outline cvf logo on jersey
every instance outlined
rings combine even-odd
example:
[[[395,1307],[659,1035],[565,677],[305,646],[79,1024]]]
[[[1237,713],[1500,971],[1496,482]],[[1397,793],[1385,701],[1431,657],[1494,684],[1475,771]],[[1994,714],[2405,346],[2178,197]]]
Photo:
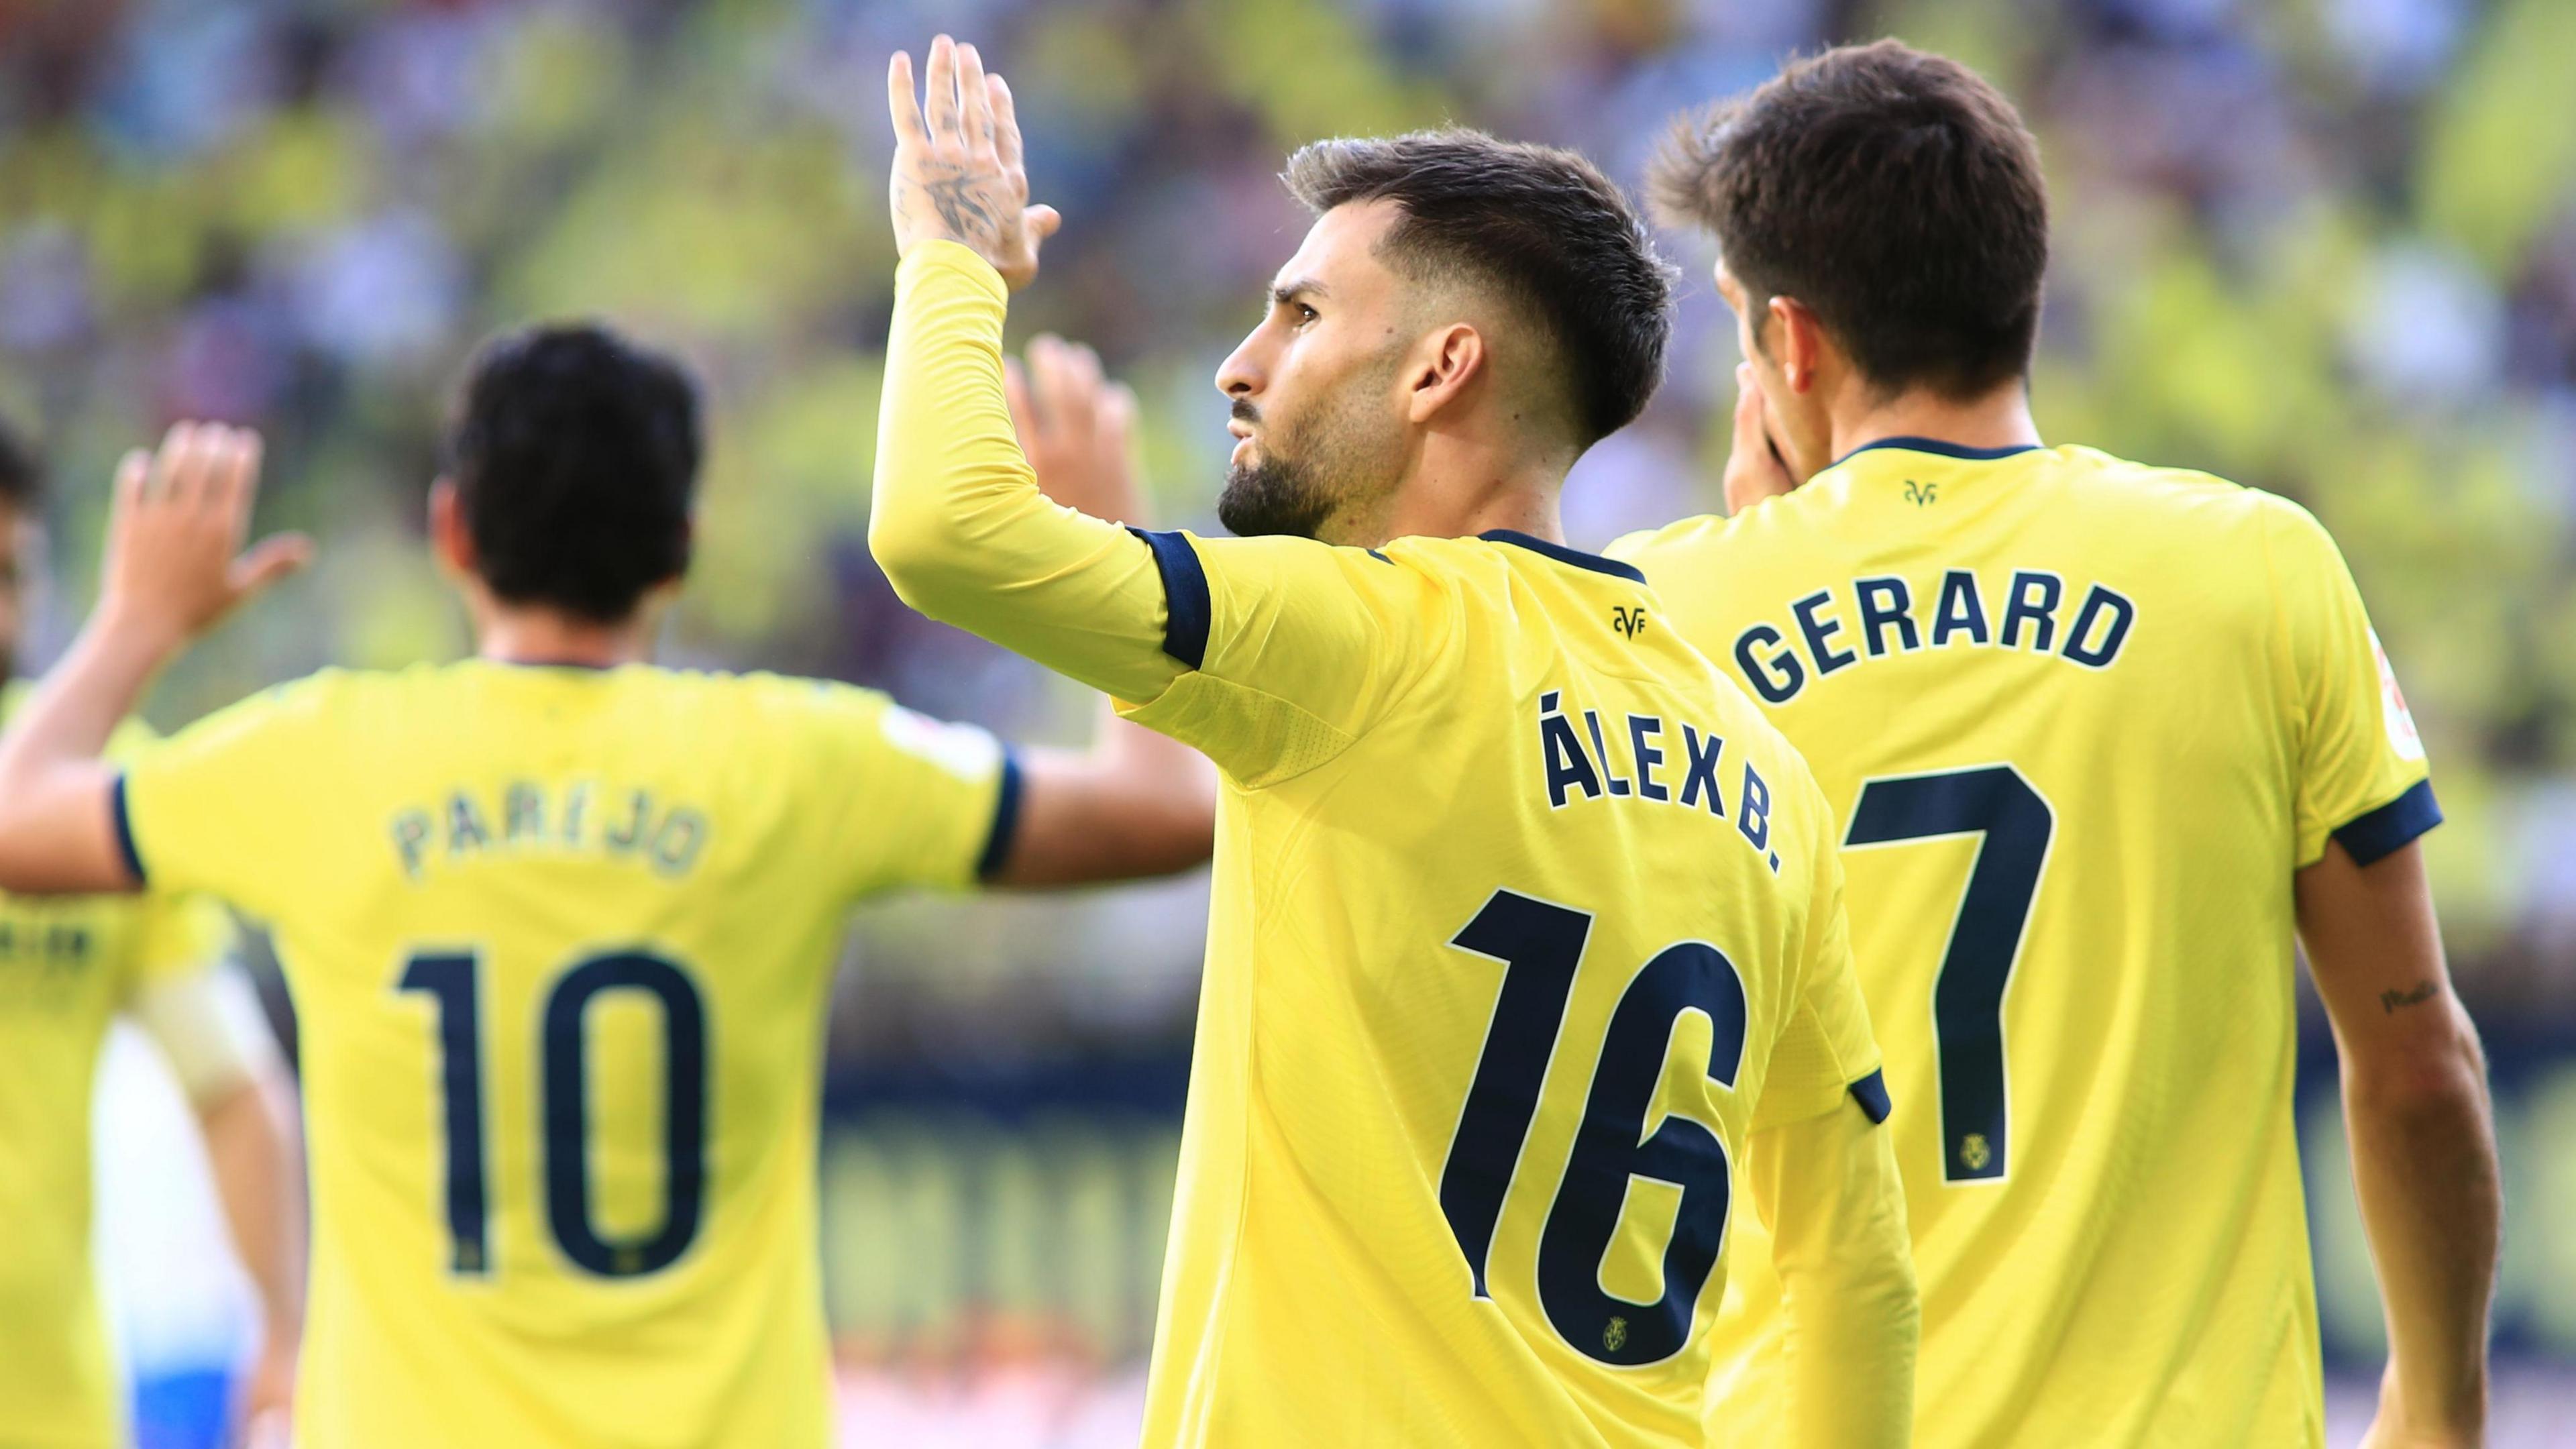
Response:
[[[2402,759],[2419,762],[2426,756],[2423,744],[2385,650],[2373,628],[2370,635],[2379,674],[2383,723],[2391,745]]]

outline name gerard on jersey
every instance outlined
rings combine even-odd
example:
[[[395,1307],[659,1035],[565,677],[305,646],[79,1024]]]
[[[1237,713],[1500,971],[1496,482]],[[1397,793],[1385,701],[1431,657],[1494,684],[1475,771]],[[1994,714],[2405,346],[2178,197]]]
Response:
[[[1942,573],[1926,616],[1908,579],[1895,576],[1865,577],[1821,588],[1786,605],[1795,638],[1779,624],[1758,621],[1739,632],[1732,653],[1744,679],[1763,700],[1774,705],[1790,702],[1811,682],[1857,664],[1931,649],[1991,647],[2054,655],[2088,670],[2107,670],[2117,661],[2137,619],[2137,607],[2128,597],[2100,583],[2091,584],[2067,618],[2067,583],[2053,570],[2013,570],[1998,609],[1990,609],[1974,570],[1952,567]]]

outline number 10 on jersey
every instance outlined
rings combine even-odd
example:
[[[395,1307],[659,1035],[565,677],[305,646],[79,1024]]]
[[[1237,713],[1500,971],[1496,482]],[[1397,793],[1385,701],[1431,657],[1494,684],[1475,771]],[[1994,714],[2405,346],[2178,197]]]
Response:
[[[647,952],[623,951],[588,957],[554,980],[541,1010],[538,1050],[542,1096],[539,1125],[546,1220],[557,1245],[574,1266],[601,1277],[635,1277],[667,1268],[687,1251],[702,1221],[706,1167],[707,1044],[705,1007],[698,988],[681,965]],[[643,1235],[613,1237],[598,1230],[591,1198],[587,1014],[600,994],[622,990],[642,994],[658,1003],[664,1038],[664,1199],[659,1227]],[[471,953],[424,953],[410,958],[396,988],[434,1001],[445,1162],[444,1216],[450,1232],[452,1272],[479,1277],[492,1272],[487,1174],[483,993],[479,958]]]

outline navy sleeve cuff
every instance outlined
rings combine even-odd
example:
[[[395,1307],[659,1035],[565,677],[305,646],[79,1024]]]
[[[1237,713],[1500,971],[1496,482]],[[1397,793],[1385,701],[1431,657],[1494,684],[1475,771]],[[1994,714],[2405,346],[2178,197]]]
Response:
[[[1000,872],[1009,859],[1019,817],[1024,782],[1022,768],[1016,752],[1005,746],[1002,762],[1000,783],[988,836],[976,864],[976,875],[979,880],[989,881]]]
[[[2395,799],[2360,816],[2331,832],[2358,864],[2366,866],[2388,856],[2442,823],[2444,818],[2429,781],[2419,781]]]
[[[1129,529],[1152,549],[1167,594],[1167,618],[1163,648],[1167,655],[1195,670],[1204,666],[1212,608],[1210,593],[1203,566],[1189,540],[1177,531],[1152,531]]]
[[[116,840],[122,858],[133,880],[139,885],[147,882],[148,877],[136,846],[128,810],[126,777],[120,773],[111,784],[110,801]]]
[[[1870,1074],[1848,1086],[1850,1095],[1873,1124],[1883,1124],[1892,1113],[1892,1101],[1884,1081],[1883,1070],[1873,1070]]]

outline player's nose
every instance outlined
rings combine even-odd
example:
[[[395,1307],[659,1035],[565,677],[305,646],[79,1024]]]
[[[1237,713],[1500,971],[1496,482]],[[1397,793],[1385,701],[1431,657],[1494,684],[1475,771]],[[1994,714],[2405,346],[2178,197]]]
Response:
[[[1256,353],[1257,334],[1246,338],[1221,364],[1214,377],[1214,385],[1228,398],[1243,399],[1258,394],[1266,382],[1266,374]]]

